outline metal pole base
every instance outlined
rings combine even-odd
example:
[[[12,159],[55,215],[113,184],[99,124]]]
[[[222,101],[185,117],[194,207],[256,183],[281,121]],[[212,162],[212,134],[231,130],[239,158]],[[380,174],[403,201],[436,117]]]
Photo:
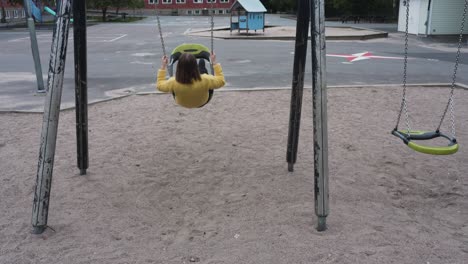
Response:
[[[45,231],[47,227],[45,226],[36,226],[38,227],[33,227],[33,230],[30,232],[33,234],[41,234]]]
[[[40,94],[44,94],[48,91],[44,90],[37,90],[37,93]]]
[[[87,173],[86,169],[81,169],[80,171],[80,175],[86,175]]]
[[[289,172],[293,172],[294,170],[294,164],[292,163],[288,163],[288,170]]]
[[[318,218],[317,231],[321,232],[326,230],[327,228],[326,221],[326,217],[320,216]]]

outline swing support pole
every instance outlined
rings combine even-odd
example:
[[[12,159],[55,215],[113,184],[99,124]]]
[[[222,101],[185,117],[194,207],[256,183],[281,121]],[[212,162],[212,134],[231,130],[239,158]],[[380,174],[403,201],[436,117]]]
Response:
[[[75,95],[76,117],[77,158],[77,165],[80,171],[80,175],[85,175],[89,165],[88,138],[88,110],[87,106],[88,102],[87,89],[87,49],[86,26],[86,1],[73,1],[74,28],[74,44],[75,78]]]
[[[36,75],[37,85],[37,93],[45,93],[46,91],[44,87],[44,83],[42,73],[42,69],[41,65],[37,39],[36,34],[35,25],[34,21],[32,17],[32,9],[30,0],[25,0],[24,3],[26,9],[27,23],[29,29],[31,44],[31,49],[34,62]]]
[[[69,0],[64,0],[60,6],[54,29],[49,66],[48,81],[48,87],[44,110],[40,147],[37,175],[34,197],[32,217],[33,234],[39,234],[43,233],[47,226],[49,203],[52,180],[52,176],[56,146],[57,133],[58,127],[64,73],[68,39],[70,14],[71,5]]]
[[[318,218],[317,231],[325,231],[327,228],[326,221],[329,211],[328,174],[328,153],[327,110],[326,59],[324,0],[299,0],[297,10],[296,44],[295,49],[292,90],[287,152],[288,171],[292,172],[297,158],[297,154],[301,116],[305,69],[307,54],[308,35],[309,23],[312,22],[311,30],[312,54],[312,76],[313,82],[312,86],[313,104],[314,176],[314,188],[315,212]]]
[[[329,213],[329,199],[328,176],[329,172],[328,165],[328,139],[327,96],[326,71],[326,46],[324,0],[312,0],[311,11],[311,20],[312,24],[311,28],[312,48],[312,76],[313,82],[312,86],[313,100],[313,115],[314,149],[314,157],[315,211],[318,218],[318,222],[317,231],[323,231],[327,229],[326,218]]]
[[[297,21],[295,47],[293,73],[290,113],[287,152],[286,157],[288,164],[288,171],[292,172],[294,169],[294,164],[296,163],[298,147],[301,116],[301,112],[304,86],[304,79],[307,54],[308,39],[310,19],[310,0],[299,0],[297,10]]]

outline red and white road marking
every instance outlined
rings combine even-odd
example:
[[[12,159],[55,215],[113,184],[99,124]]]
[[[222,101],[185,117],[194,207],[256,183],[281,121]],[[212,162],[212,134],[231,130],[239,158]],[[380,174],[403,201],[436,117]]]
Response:
[[[349,63],[355,62],[363,60],[376,59],[386,59],[397,60],[401,60],[405,59],[402,57],[398,57],[380,56],[376,56],[369,52],[361,52],[363,53],[349,54],[351,55],[343,54],[327,54],[327,57],[332,57],[345,58],[348,62]]]

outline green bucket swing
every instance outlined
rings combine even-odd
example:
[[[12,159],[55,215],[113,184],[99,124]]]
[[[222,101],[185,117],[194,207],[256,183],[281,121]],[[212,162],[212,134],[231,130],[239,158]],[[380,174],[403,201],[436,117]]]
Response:
[[[408,59],[408,40],[409,10],[410,0],[406,0],[406,19],[404,64],[403,87],[403,93],[401,105],[397,120],[397,124],[391,133],[402,140],[406,145],[415,151],[426,154],[437,155],[448,155],[455,154],[459,149],[459,145],[456,139],[455,128],[454,105],[454,92],[456,84],[456,79],[459,62],[464,30],[468,5],[468,0],[465,0],[464,10],[462,18],[460,33],[457,52],[455,65],[452,80],[449,99],[437,128],[433,131],[410,130],[408,108],[406,94],[407,87],[406,83]],[[441,127],[449,109],[450,109],[451,123],[451,136],[441,132]],[[428,141],[438,138],[442,138],[448,141],[447,145],[441,146],[422,145],[418,141]],[[407,130],[403,130],[397,129],[403,112],[405,112]]]

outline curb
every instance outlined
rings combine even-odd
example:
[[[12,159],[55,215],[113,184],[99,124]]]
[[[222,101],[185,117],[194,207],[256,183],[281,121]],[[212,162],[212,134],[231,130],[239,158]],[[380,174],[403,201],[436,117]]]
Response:
[[[287,36],[275,36],[267,37],[260,35],[258,36],[232,36],[226,37],[218,36],[214,36],[214,38],[219,39],[229,40],[232,39],[237,40],[241,39],[248,40],[295,40],[296,38],[292,36],[291,37]],[[349,36],[326,36],[326,40],[367,40],[381,38],[386,38],[388,37],[388,33],[375,33],[377,34],[372,34],[352,36],[348,35]],[[196,35],[199,37],[208,37],[210,36],[206,36]],[[309,41],[312,37],[308,37]],[[190,35],[190,33],[187,34]]]
[[[346,28],[358,30],[362,30],[375,32],[375,33],[359,35],[350,35],[330,36],[326,35],[326,40],[365,40],[381,38],[387,38],[390,33],[387,32],[371,29],[356,27],[346,26],[348,27],[338,27],[341,28]],[[275,36],[266,36],[263,34],[256,34],[254,35],[241,35],[219,36],[213,35],[214,38],[227,40],[231,39],[240,40],[238,39],[257,40],[295,40],[295,36],[284,36],[279,35]],[[189,35],[206,32],[210,32],[212,29],[199,29],[191,31],[185,33],[185,35]],[[218,27],[213,29],[213,31],[219,31],[223,30],[227,31],[231,28],[227,27]],[[265,29],[276,27],[277,26],[265,26]],[[212,36],[194,35],[200,37],[210,37]],[[309,35],[309,41],[311,38]]]
[[[168,94],[158,91],[152,92],[134,92],[126,94],[94,101],[88,102],[88,106],[100,103],[109,101],[122,99],[131,96],[159,95]],[[335,85],[326,87],[329,89],[346,89],[369,88],[397,87],[402,87],[402,84],[368,84],[366,85]],[[238,88],[221,89],[215,92],[245,92],[268,91],[291,90],[291,87],[276,87],[270,88],[266,87],[248,88]],[[450,83],[416,83],[412,84],[407,84],[407,87],[414,87],[437,88],[449,88],[453,85]],[[32,110],[0,110],[0,114],[20,113],[21,114],[42,114],[44,111]],[[468,90],[468,85],[460,83],[455,83],[455,88],[464,90]],[[66,111],[75,109],[75,106],[68,106],[61,109],[60,111]],[[312,90],[312,87],[304,87],[304,89]]]

